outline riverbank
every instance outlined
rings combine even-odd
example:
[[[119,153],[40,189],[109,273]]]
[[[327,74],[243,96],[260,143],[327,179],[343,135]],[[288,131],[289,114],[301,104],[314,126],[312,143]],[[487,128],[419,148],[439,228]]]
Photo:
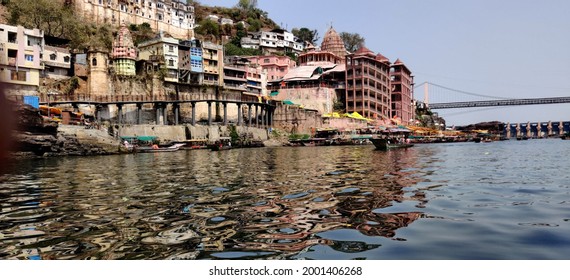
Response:
[[[262,142],[264,146],[282,146],[287,140],[286,136],[260,128],[213,125],[209,126],[199,125],[155,125],[151,124],[141,125],[119,125],[107,123],[100,125],[95,128],[75,125],[63,125],[44,118],[40,115],[38,110],[27,106],[17,107],[18,123],[18,129],[11,135],[15,143],[11,156],[15,158],[30,157],[79,156],[110,155],[114,154],[129,153],[122,144],[121,137],[146,136],[156,137],[161,144],[198,139],[206,139],[213,143],[221,137],[233,137],[242,141],[251,141]]]

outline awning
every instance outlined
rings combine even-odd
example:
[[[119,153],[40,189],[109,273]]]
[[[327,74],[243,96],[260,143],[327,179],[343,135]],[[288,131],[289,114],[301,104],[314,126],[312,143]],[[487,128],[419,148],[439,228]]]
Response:
[[[282,100],[283,104],[290,105],[294,105],[296,104],[289,100],[283,100],[283,102]]]
[[[280,93],[278,91],[274,91],[270,93],[270,96],[273,97],[278,95]]]
[[[153,141],[157,139],[159,137],[155,136],[122,136],[121,139],[126,140],[133,140],[135,139],[139,141]]]

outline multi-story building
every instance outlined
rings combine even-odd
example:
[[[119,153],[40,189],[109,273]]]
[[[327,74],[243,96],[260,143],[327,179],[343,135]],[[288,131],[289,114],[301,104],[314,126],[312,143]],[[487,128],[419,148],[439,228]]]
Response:
[[[186,0],[86,0],[74,0],[76,10],[88,20],[94,21],[99,24],[104,23],[109,23],[116,26],[123,24],[137,24],[148,23],[153,30],[166,32],[175,37],[183,39],[190,39],[194,34],[194,26],[195,22],[194,7]]]
[[[400,119],[402,124],[407,125],[412,123],[414,119],[415,107],[413,103],[413,78],[412,73],[400,59],[397,59],[392,65],[390,70],[391,80],[391,88],[392,110],[392,118],[396,119]]]
[[[143,42],[138,46],[139,50],[139,59],[154,61],[159,61],[163,66],[164,72],[164,80],[170,82],[178,82],[179,53],[178,52],[179,41],[173,38],[165,37],[161,35],[157,38]]]
[[[304,42],[292,34],[292,33],[282,29],[275,29],[269,32],[264,31],[248,33],[248,36],[241,38],[241,44],[243,48],[261,49],[265,54],[269,54],[278,52],[289,53],[301,53],[304,49]]]
[[[223,67],[224,63],[223,50],[223,46],[219,45],[209,42],[203,42],[202,46],[203,52],[203,61],[204,71],[203,84],[210,85],[223,86],[223,80],[224,82],[223,74],[224,72]]]
[[[133,42],[133,40],[129,30],[125,25],[122,25],[114,41],[112,46],[111,59],[113,60],[113,64],[114,70],[116,75],[125,76],[136,76],[136,68],[137,52]]]
[[[377,119],[390,119],[392,115],[391,112],[391,93],[389,73],[390,69],[390,63],[388,59],[380,54],[376,54],[364,47],[360,47],[355,53],[351,54],[346,57],[346,89],[345,104],[347,112],[357,112],[366,118]]]
[[[247,89],[247,69],[249,63],[247,59],[236,56],[229,57],[225,57],[224,60],[223,72],[224,74],[223,78],[224,82],[224,87],[226,88],[240,90],[246,93]]]
[[[69,50],[65,48],[51,46],[45,45],[44,49],[42,62],[44,63],[44,69],[43,76],[51,79],[58,80],[69,78],[69,74],[71,67],[71,54]]]
[[[181,83],[185,83],[202,84],[203,80],[204,71],[203,56],[203,52],[202,45],[201,41],[195,39],[193,40],[181,41],[178,49],[179,51],[179,80]]]
[[[21,26],[12,26],[0,24],[0,80],[8,85],[8,95],[36,95],[39,88],[40,78],[40,73],[44,68],[41,62],[41,57],[44,47],[44,36],[43,31],[36,29],[27,29]]]
[[[267,96],[267,75],[265,71],[259,66],[249,64],[247,67],[247,93],[252,94],[259,97],[263,96]]]
[[[296,62],[287,56],[268,55],[266,56],[255,56],[247,57],[251,65],[258,65],[266,72],[268,81],[272,81],[281,80],[288,73],[290,69],[296,67]]]

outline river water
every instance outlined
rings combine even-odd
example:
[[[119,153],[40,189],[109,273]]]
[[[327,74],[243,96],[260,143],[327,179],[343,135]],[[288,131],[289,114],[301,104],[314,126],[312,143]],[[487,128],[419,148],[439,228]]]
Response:
[[[203,150],[181,151],[171,153],[35,159],[15,162],[13,172],[0,177],[0,259],[370,259],[446,259],[570,259],[570,142],[556,139],[481,143],[425,144],[404,150],[376,151],[373,146],[289,147],[227,150],[218,152]]]

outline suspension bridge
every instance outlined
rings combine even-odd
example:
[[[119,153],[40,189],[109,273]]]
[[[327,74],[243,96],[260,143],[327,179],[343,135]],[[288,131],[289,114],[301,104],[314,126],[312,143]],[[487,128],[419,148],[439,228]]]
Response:
[[[465,108],[482,107],[507,106],[536,105],[570,103],[570,96],[556,97],[526,98],[508,98],[476,93],[455,89],[429,82],[425,82],[414,87],[417,90],[423,88],[424,96],[423,102],[432,110],[442,109]]]

